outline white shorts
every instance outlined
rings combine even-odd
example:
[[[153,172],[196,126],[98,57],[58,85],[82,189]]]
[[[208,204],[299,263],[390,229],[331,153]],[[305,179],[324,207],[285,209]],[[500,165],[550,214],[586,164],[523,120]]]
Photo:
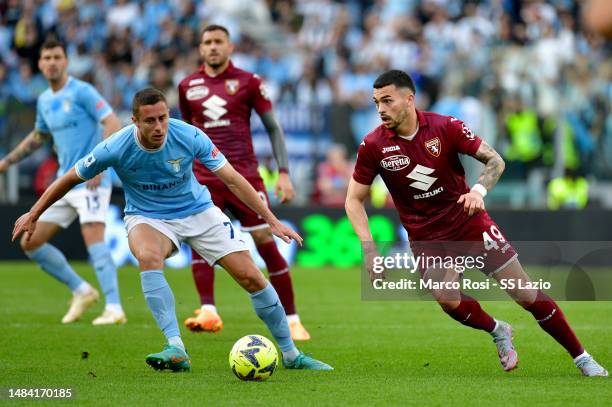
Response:
[[[81,224],[98,222],[105,223],[110,202],[111,194],[111,188],[98,188],[94,190],[90,190],[84,187],[70,191],[61,199],[48,208],[37,220],[56,224],[66,229],[78,216]]]
[[[230,253],[249,250],[241,235],[239,230],[234,228],[229,219],[218,207],[214,206],[199,213],[181,219],[158,219],[150,218],[140,215],[126,215],[124,220],[128,235],[137,224],[146,224],[152,227],[170,239],[175,247],[172,256],[180,250],[181,243],[185,242],[195,250],[211,267],[220,259]]]

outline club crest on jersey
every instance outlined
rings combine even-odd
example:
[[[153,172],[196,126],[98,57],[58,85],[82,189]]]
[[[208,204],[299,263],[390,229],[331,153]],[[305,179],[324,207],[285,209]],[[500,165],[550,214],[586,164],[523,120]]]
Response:
[[[431,155],[435,157],[439,157],[441,152],[441,143],[438,137],[435,138],[430,140],[425,141],[424,144],[426,149]]]
[[[181,168],[180,164],[184,157],[182,157],[177,159],[171,160],[167,160],[168,163],[172,165],[175,172],[180,172]]]
[[[240,84],[239,80],[235,79],[229,79],[225,81],[225,87],[226,91],[229,95],[233,95],[237,93]]]
[[[67,99],[63,101],[62,106],[63,110],[65,113],[69,113],[71,109],[71,102]]]
[[[389,152],[395,151],[399,151],[400,149],[400,147],[396,145],[397,146],[392,146],[384,147],[382,148],[382,152],[383,154]]]
[[[392,155],[394,156],[385,157],[382,161],[381,159],[380,165],[385,169],[391,171],[398,171],[403,169],[407,167],[410,163],[410,158],[404,155]]]
[[[196,87],[189,88],[186,93],[186,99],[189,100],[197,100],[205,98],[209,93],[209,88],[205,86],[194,86]]]

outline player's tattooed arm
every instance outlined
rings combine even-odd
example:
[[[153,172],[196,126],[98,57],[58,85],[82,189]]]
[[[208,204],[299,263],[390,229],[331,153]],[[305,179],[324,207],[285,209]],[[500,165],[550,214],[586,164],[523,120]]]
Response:
[[[505,168],[505,163],[503,159],[495,149],[494,149],[483,140],[473,157],[486,165],[478,180],[479,185],[480,184],[490,191],[499,179]]]
[[[44,144],[51,139],[51,135],[48,133],[44,133],[37,130],[34,130],[29,133],[23,141],[16,147],[2,160],[0,162],[4,162],[4,165],[0,164],[0,172],[1,172],[10,166],[20,161],[42,146]]]
[[[288,157],[283,130],[271,110],[261,115],[262,122],[264,125],[269,135],[275,159],[276,159],[280,174],[275,189],[275,196],[280,199],[282,203],[290,202],[295,196],[295,192],[288,174]]]
[[[269,111],[261,115],[261,119],[269,135],[274,156],[280,169],[288,169],[288,155],[286,147],[284,133],[273,112]]]

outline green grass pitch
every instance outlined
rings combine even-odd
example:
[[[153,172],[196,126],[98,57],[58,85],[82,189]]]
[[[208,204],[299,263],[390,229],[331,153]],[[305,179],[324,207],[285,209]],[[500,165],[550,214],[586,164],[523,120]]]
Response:
[[[475,405],[610,405],[612,398],[612,382],[605,378],[583,378],[563,349],[540,329],[530,315],[512,302],[491,302],[482,304],[495,317],[508,321],[515,327],[515,343],[520,359],[519,368],[508,374],[501,369],[493,343],[488,335],[459,325],[447,316],[432,302],[365,302],[360,300],[359,275],[358,270],[320,269],[293,269],[299,313],[314,339],[298,346],[336,367],[334,372],[307,372],[278,369],[270,380],[261,383],[241,382],[234,377],[228,366],[228,353],[234,341],[245,334],[256,333],[271,336],[255,315],[246,294],[222,271],[217,272],[217,304],[225,323],[225,329],[217,335],[182,332],[193,362],[192,373],[156,372],[144,363],[145,354],[161,350],[164,340],[145,304],[136,267],[122,267],[119,272],[122,299],[129,321],[125,326],[93,327],[90,322],[103,309],[100,303],[78,323],[62,327],[59,321],[68,306],[69,292],[30,263],[5,263],[0,263],[0,387],[71,387],[75,394],[74,403],[90,405],[272,405],[289,406],[312,405]],[[588,350],[608,369],[612,368],[612,302],[562,302],[564,312]],[[175,294],[180,324],[197,306],[197,297],[190,271],[184,270],[165,270]],[[76,263],[76,270],[91,282],[96,282],[92,269],[84,263]]]

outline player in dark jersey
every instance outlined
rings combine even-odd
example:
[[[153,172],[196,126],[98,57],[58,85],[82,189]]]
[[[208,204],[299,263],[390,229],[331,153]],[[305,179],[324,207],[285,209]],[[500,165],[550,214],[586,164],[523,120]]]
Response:
[[[375,175],[380,175],[390,191],[402,223],[407,230],[413,251],[427,255],[438,255],[440,250],[453,251],[464,242],[472,242],[471,246],[478,246],[480,251],[488,250],[483,271],[498,280],[530,281],[519,262],[516,253],[486,212],[483,197],[495,184],[504,170],[504,162],[497,152],[472,132],[461,120],[415,109],[415,87],[411,77],[402,71],[392,70],[379,76],[374,83],[373,98],[383,123],[364,138],[359,148],[356,166],[347,192],[346,211],[356,233],[363,243],[365,257],[372,280],[383,278],[372,267],[373,257],[378,255],[373,245],[364,203]],[[583,374],[587,376],[607,376],[608,372],[587,353],[572,330],[558,305],[542,291],[534,289],[507,289],[508,294],[525,309],[533,314],[539,325],[568,351]],[[502,366],[507,372],[517,367],[518,357],[512,343],[512,328],[508,323],[496,320],[484,311],[476,300],[464,294],[460,290],[440,289],[431,292],[446,313],[462,324],[490,333],[496,345]],[[465,181],[464,172],[458,157],[458,153],[470,155],[486,165],[477,183],[470,189]],[[420,269],[423,280],[439,279],[457,281],[461,276],[453,270]]]
[[[208,135],[236,169],[250,182],[264,201],[268,202],[265,186],[258,172],[258,163],[253,150],[250,122],[251,110],[255,110],[260,117],[269,135],[280,173],[275,191],[283,203],[291,201],[295,195],[288,173],[288,161],[283,132],[274,116],[272,105],[260,78],[255,74],[236,68],[229,59],[233,49],[227,28],[217,25],[210,25],[202,31],[199,51],[204,63],[199,70],[183,79],[179,85],[179,102],[183,120],[202,129]],[[311,337],[302,324],[296,311],[293,289],[288,265],[277,248],[269,227],[261,217],[243,203],[212,173],[198,163],[194,163],[194,171],[199,182],[208,186],[215,204],[223,210],[228,209],[241,223],[242,230],[251,233],[259,253],[266,264],[271,283],[278,293],[287,315],[293,340],[307,340]],[[196,312],[197,316],[186,319],[185,324],[192,331],[218,332],[224,326],[215,306],[214,295],[214,268],[193,251],[192,271],[202,306]]]

